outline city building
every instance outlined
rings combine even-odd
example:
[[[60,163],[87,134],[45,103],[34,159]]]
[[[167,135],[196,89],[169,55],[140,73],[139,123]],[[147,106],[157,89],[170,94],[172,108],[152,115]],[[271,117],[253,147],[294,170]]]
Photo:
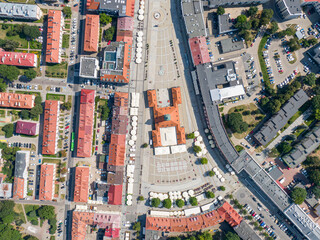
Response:
[[[293,150],[291,151],[283,157],[282,158],[283,161],[291,168],[295,168],[299,166],[302,162],[306,160],[307,156],[317,149],[320,144],[320,127],[318,124],[317,126],[313,128],[310,132],[308,132],[305,136],[298,144],[294,146]]]
[[[30,152],[28,151],[18,151],[16,152],[15,163],[14,174],[13,195],[13,199],[22,199],[26,198],[27,194],[27,189],[28,173],[27,169],[29,165],[30,156]]]
[[[261,239],[257,232],[245,221],[241,221],[241,223],[233,228],[234,230],[240,238],[240,239],[245,240],[261,240]]]
[[[80,67],[79,76],[83,78],[97,79],[98,77],[99,66],[99,62],[97,58],[84,56],[80,58]]]
[[[106,1],[100,0],[88,0],[86,3],[87,10],[90,11],[95,11],[104,12],[110,15],[121,17],[128,16],[133,17],[134,15],[134,8],[135,0],[110,0]]]
[[[110,185],[108,193],[108,204],[115,205],[121,205],[122,203],[122,185]]]
[[[171,96],[170,98],[168,89],[149,90],[147,91],[148,103],[149,107],[153,107],[154,123],[154,130],[152,130],[152,134],[153,144],[154,147],[162,147],[178,145],[185,144],[186,142],[185,135],[185,131],[184,127],[180,127],[180,123],[179,110],[178,105],[182,103],[180,88],[171,88]]]
[[[108,164],[115,166],[124,166],[126,147],[126,135],[120,135],[112,134],[111,136],[109,148],[109,155]]]
[[[43,15],[41,8],[34,4],[25,4],[13,3],[1,2],[0,5],[0,18],[4,18],[8,19],[12,18],[15,19],[30,20],[37,21],[35,20],[40,20]]]
[[[112,112],[112,119],[111,134],[118,135],[125,135],[127,134],[128,116],[129,97],[127,93],[115,92],[114,98],[114,102]]]
[[[0,198],[7,199],[13,198],[12,197],[12,185],[14,184],[10,183],[6,183],[2,180],[4,180],[1,176],[0,181]]]
[[[35,103],[35,95],[25,94],[9,93],[5,92],[1,92],[0,95],[0,107],[15,108],[26,109],[30,109],[34,107]]]
[[[75,177],[74,192],[74,196],[73,201],[76,202],[85,202],[85,204],[88,200],[89,182],[89,175],[90,171],[89,167],[81,166],[75,168]]]
[[[254,5],[262,4],[270,1],[268,0],[205,0],[203,1],[208,3],[206,5],[210,8],[216,8],[220,6],[231,7],[237,7],[237,5],[244,5],[242,6],[251,5],[249,6]]]
[[[53,199],[54,193],[55,176],[56,170],[56,164],[49,163],[45,163],[41,165],[40,179],[39,190],[39,200],[46,201],[50,201]]]
[[[285,125],[292,116],[298,111],[301,106],[309,100],[309,98],[305,92],[303,92],[305,91],[301,89],[295,93],[293,97],[291,97],[285,105],[281,108],[279,112],[278,112],[265,123],[258,132],[253,135],[254,138],[256,142],[264,146],[268,144],[277,134]]]
[[[234,41],[230,38],[228,38],[220,41],[221,47],[221,53],[227,53],[240,50],[244,48],[244,44],[242,40],[238,41]]]
[[[120,212],[115,212],[111,211],[105,212],[99,212],[88,210],[87,211],[86,206],[80,206],[76,205],[76,209],[72,214],[72,219],[71,240],[85,240],[86,238],[87,226],[95,226],[99,229],[105,229],[105,233],[106,239],[119,239],[120,235],[120,229],[121,219]]]
[[[205,26],[203,15],[203,5],[202,0],[181,0],[181,4],[182,14],[188,36],[188,38],[201,37],[207,37],[207,30]]]
[[[290,19],[302,17],[303,13],[302,12],[301,5],[301,1],[299,0],[276,0],[275,2],[278,9],[280,13],[282,18],[286,20],[290,20]]]
[[[37,55],[32,53],[27,53],[13,52],[9,52],[5,51],[0,48],[0,64],[16,66],[23,67],[37,67]]]
[[[107,183],[110,184],[121,185],[123,183],[124,173],[124,166],[108,165],[106,169],[107,169]]]
[[[237,76],[236,71],[235,63],[233,61],[229,61],[215,64],[208,63],[195,66],[197,70],[196,75],[201,89],[202,95],[206,94],[210,94],[211,101],[214,102],[220,103],[226,100],[230,100],[230,99],[245,95],[245,91],[242,83],[242,79]]]
[[[116,42],[124,42],[129,44],[132,45],[133,25],[134,22],[132,17],[119,17],[117,20],[117,29],[116,38]]]
[[[34,136],[39,134],[39,130],[38,125],[36,122],[29,122],[21,121],[17,121],[15,127],[15,133],[17,134],[21,134],[25,135]]]
[[[220,35],[230,33],[238,30],[234,27],[234,24],[232,20],[230,18],[230,14],[224,14],[222,15],[218,15],[218,23],[219,33]]]
[[[95,102],[95,90],[83,89],[81,91],[80,101],[79,120],[78,126],[79,126],[78,130],[77,153],[77,157],[90,157],[92,153],[93,126],[94,122]]]
[[[320,65],[320,44],[317,44],[316,46],[312,48],[307,52],[309,55],[315,62],[319,67]]]
[[[195,37],[189,39],[189,46],[191,51],[193,63],[195,66],[201,64],[210,62],[210,59],[208,47],[206,43],[206,38],[204,37]]]
[[[46,100],[45,102],[44,115],[43,132],[42,143],[42,154],[47,155],[52,155],[57,153],[58,145],[58,123],[59,119],[60,107],[59,101],[53,100]]]
[[[83,50],[86,52],[98,52],[99,36],[100,23],[99,20],[99,15],[86,14],[85,27],[84,39]]]
[[[63,30],[64,22],[62,11],[56,10],[49,10],[48,15],[47,31],[46,50],[46,63],[61,63],[62,43],[62,38],[63,38],[62,34]]]
[[[94,193],[95,200],[99,202],[106,203],[108,202],[108,195],[109,185],[107,183],[99,181],[100,182],[95,182],[95,195]]]
[[[131,48],[132,44],[121,42],[111,42],[104,50],[104,58],[101,69],[100,74],[100,80],[105,82],[124,83],[129,83],[130,79],[130,68],[131,54],[132,50]]]

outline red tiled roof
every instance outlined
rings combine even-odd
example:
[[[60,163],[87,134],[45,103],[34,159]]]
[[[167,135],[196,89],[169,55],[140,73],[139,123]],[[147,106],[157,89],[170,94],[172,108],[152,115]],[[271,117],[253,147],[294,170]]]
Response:
[[[111,185],[108,192],[108,204],[115,205],[121,205],[122,203],[122,185]]]
[[[48,164],[46,163],[41,165],[40,181],[39,192],[39,200],[47,201],[51,201],[53,197],[54,175],[55,177],[55,164]]]
[[[217,211],[221,217],[222,216],[232,227],[239,225],[242,220],[242,218],[234,208],[226,201],[225,201],[223,205],[219,208],[218,207]]]
[[[36,67],[37,65],[37,55],[32,53],[28,53],[12,52],[7,52],[0,48],[0,64],[17,66],[28,67]]]
[[[22,178],[20,178],[14,177],[13,194],[13,199],[23,199],[25,196],[24,185],[25,185],[24,181],[26,181]]]
[[[88,197],[89,179],[89,168],[87,167],[76,167],[75,176],[74,198],[74,202],[86,202],[88,201]]]
[[[87,225],[91,225],[93,224],[94,214],[93,212],[82,212],[74,211],[72,217],[72,225],[71,236],[72,240],[84,240],[86,236]]]
[[[18,108],[25,109],[30,109],[34,107],[34,105],[35,95],[24,94],[10,93],[4,92],[0,92],[0,107]]]
[[[33,136],[37,134],[38,132],[37,127],[37,123],[30,122],[18,121],[17,120],[16,125],[15,131],[17,134],[21,134]]]
[[[46,62],[49,63],[59,63],[61,62],[60,55],[61,40],[62,36],[61,25],[62,12],[58,10],[49,10],[48,15],[47,39],[46,48]]]
[[[134,28],[133,24],[134,22],[132,17],[119,17],[117,20],[117,31],[123,31],[128,30],[132,32],[133,30],[133,26]]]
[[[99,15],[97,15],[87,14],[86,17],[85,27],[84,42],[84,51],[89,52],[98,52],[99,34]]]
[[[87,0],[86,2],[86,6],[88,10],[98,10],[100,5],[100,2],[99,1],[91,0]]]
[[[127,1],[126,4],[126,16],[129,16],[134,17],[134,10],[135,0],[125,0]]]
[[[90,157],[92,152],[93,125],[94,123],[95,100],[95,90],[83,89],[81,90],[80,107],[79,124],[78,133],[77,156],[78,157]]]
[[[109,157],[108,164],[116,166],[122,166],[124,165],[125,157],[125,149],[126,135],[118,135],[112,134],[111,137],[109,148]]]
[[[185,128],[180,126],[180,122],[178,104],[182,104],[180,88],[171,88],[172,95],[172,106],[159,108],[157,102],[156,90],[151,90],[147,91],[148,102],[149,106],[153,108],[154,119],[155,123],[155,130],[152,131],[153,145],[154,147],[158,147],[162,146],[160,132],[160,128],[175,127],[177,136],[177,144],[186,144],[185,133]],[[165,120],[165,115],[170,115],[170,120]]]
[[[119,238],[120,234],[120,228],[106,228],[105,231],[105,235],[103,236],[114,239],[115,238]]]
[[[193,60],[195,66],[196,65],[197,65],[210,62],[210,58],[208,48],[206,42],[206,38],[204,37],[195,37],[190,39],[189,38],[189,43]]]
[[[124,83],[129,83],[130,79],[130,61],[131,63],[132,42],[130,43],[125,42],[124,47],[123,67],[121,74],[116,74],[118,75],[112,74],[114,75],[108,74],[103,74],[100,76],[100,80],[103,81],[111,82]]]
[[[56,154],[57,148],[56,149],[57,143],[57,128],[59,112],[59,101],[51,100],[46,100],[45,103],[44,114],[43,133],[42,150],[42,154],[47,155],[45,154],[49,155]]]

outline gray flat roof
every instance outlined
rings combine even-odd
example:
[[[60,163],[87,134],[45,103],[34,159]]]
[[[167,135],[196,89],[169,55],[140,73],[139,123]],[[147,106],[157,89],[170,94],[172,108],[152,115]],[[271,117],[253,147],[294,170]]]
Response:
[[[98,74],[97,74],[99,66],[99,62],[98,59],[89,57],[81,57],[80,64],[80,72],[79,76],[81,77],[96,78],[98,77]]]
[[[222,53],[226,53],[234,51],[237,51],[243,49],[244,47],[243,41],[238,41],[232,42],[232,39],[230,38],[228,38],[220,41],[221,43]]]
[[[33,4],[29,4],[9,3],[5,3],[1,2],[0,5],[0,17],[16,18],[35,19],[40,19],[41,15],[41,10],[37,5]]]
[[[295,146],[293,150],[282,158],[285,162],[290,168],[295,168],[305,160],[309,154],[311,154],[320,144],[320,128],[319,123],[317,126],[313,128],[311,132],[309,132],[301,142]]]
[[[311,240],[320,239],[320,229],[318,225],[319,224],[314,223],[312,219],[297,205],[295,204],[291,204],[284,212],[284,213],[288,218],[292,222],[293,222],[296,227],[302,232],[307,239]]]
[[[309,51],[309,53],[314,60],[319,66],[320,64],[320,44],[317,45]]]
[[[209,0],[208,7],[213,8],[220,6],[235,5],[252,5],[254,3],[263,2],[267,2],[267,0],[260,1],[258,0],[225,0]]]
[[[262,145],[265,145],[269,143],[277,134],[279,130],[281,130],[292,116],[296,113],[303,104],[308,101],[309,98],[305,92],[301,89],[295,93],[281,109],[278,113],[271,117],[261,128],[258,132],[254,134],[254,138]]]
[[[274,166],[270,172],[269,173],[269,174],[275,181],[279,179],[283,174],[283,172],[278,168],[280,167]]]
[[[18,178],[23,178],[25,177],[24,174],[27,169],[29,162],[29,156],[30,152],[24,151],[17,151],[16,154],[15,163],[15,167],[14,176]]]
[[[186,29],[189,38],[205,36],[206,38],[207,34],[203,16],[203,11],[202,0],[181,0],[181,4],[182,14],[183,16]]]
[[[104,50],[104,57],[102,65],[101,74],[101,75],[105,74],[112,75],[120,75],[123,73],[124,57],[124,43],[122,42],[111,42]]]
[[[230,32],[237,31],[237,29],[233,27],[234,24],[232,22],[229,14],[222,14],[224,15],[219,15],[218,18],[219,34],[224,34]]]
[[[288,11],[291,15],[300,14],[302,13],[301,5],[301,1],[299,0],[283,0],[286,6]]]
[[[242,240],[261,240],[261,239],[253,229],[252,227],[248,225],[246,221],[241,221],[240,224],[235,227],[234,226],[234,230]]]
[[[99,4],[100,2],[99,9],[101,11],[105,11],[111,14],[116,15],[122,16],[126,16],[126,4],[127,0],[107,0],[109,1],[102,0],[98,0]]]

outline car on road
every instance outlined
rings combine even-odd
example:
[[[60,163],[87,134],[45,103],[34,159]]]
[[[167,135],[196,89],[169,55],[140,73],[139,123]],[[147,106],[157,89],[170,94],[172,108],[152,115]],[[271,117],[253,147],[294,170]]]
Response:
[[[66,126],[65,129],[68,129],[69,127],[70,126]]]
[[[252,200],[256,202],[257,202],[256,198],[254,197],[252,197]]]
[[[41,164],[41,159],[38,160],[39,164]]]

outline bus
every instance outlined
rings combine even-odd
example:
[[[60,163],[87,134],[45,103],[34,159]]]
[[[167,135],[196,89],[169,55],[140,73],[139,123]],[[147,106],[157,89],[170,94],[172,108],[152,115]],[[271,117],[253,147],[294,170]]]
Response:
[[[74,132],[72,132],[71,137],[71,149],[69,150],[74,151]]]

